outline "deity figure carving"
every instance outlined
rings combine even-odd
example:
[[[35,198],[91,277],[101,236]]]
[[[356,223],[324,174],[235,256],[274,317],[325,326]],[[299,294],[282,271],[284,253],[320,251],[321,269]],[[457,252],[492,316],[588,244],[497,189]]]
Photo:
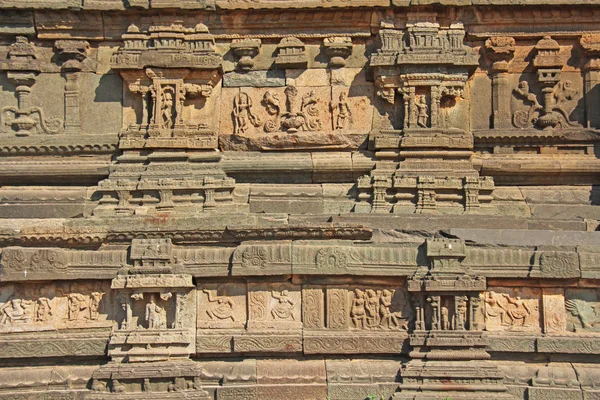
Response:
[[[366,327],[366,310],[365,312],[366,294],[358,288],[354,290],[354,296],[352,301],[352,305],[350,314],[355,327],[358,329],[362,329]]]
[[[348,128],[353,121],[352,113],[347,97],[348,95],[346,91],[342,91],[339,96],[339,101],[336,103],[332,103],[332,111],[337,114],[335,126],[335,130],[343,130]]]
[[[419,95],[421,96],[417,96],[417,100],[415,103],[416,108],[415,111],[417,115],[417,126],[423,128],[427,128],[427,124],[429,113],[429,108],[427,104],[427,98],[423,95]]]
[[[145,315],[145,319],[148,324],[148,329],[160,329],[164,327],[163,318],[164,308],[155,303],[154,297],[151,297],[149,303],[147,303],[146,308]]]
[[[205,289],[203,290],[207,294],[208,300],[212,304],[206,312],[211,319],[218,319],[222,320],[231,319],[232,323],[236,321],[233,309],[235,305],[234,301],[230,297],[224,296],[213,296],[209,290]]]
[[[276,320],[295,320],[293,309],[295,302],[290,298],[288,290],[283,290],[280,292],[272,291],[272,296],[276,301],[276,302],[271,311],[272,317]]]
[[[318,101],[313,90],[303,96],[299,108],[297,104],[298,89],[293,86],[288,86],[285,90],[286,101],[284,110],[277,95],[267,91],[263,97],[262,103],[268,114],[273,117],[266,121],[264,127],[265,132],[275,132],[281,130],[287,131],[289,133],[295,133],[300,130],[311,131],[315,131],[321,129],[322,125],[319,118]]]
[[[410,312],[406,312],[407,308],[409,311],[411,307],[405,307],[405,312],[391,311],[392,303],[392,299],[396,292],[395,290],[385,289],[380,293],[379,303],[380,301],[379,310],[381,316],[380,325],[383,328],[395,329],[394,328],[408,329],[408,322],[412,317]],[[403,296],[403,303],[406,305],[408,301],[407,296]]]
[[[173,106],[173,100],[172,87],[165,87],[161,93],[161,110],[162,126],[167,129],[171,129],[173,126],[174,113]]]
[[[233,113],[235,126],[234,131],[235,134],[246,133],[250,127],[250,125],[257,127],[261,125],[260,119],[253,113],[252,108],[253,104],[252,100],[248,94],[244,92],[240,92],[234,99],[234,104]]]
[[[13,324],[17,322],[30,323],[34,320],[34,309],[35,305],[32,300],[19,299],[11,296],[0,308],[0,325],[5,325],[8,323]]]
[[[450,330],[450,326],[449,311],[447,307],[443,306],[440,310],[441,325],[441,329],[444,330]]]

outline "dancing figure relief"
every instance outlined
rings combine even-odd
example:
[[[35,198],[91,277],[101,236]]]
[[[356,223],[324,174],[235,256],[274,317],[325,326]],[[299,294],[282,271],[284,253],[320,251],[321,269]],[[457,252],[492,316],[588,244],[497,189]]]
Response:
[[[513,297],[506,293],[497,293],[493,291],[487,292],[484,298],[486,323],[488,330],[531,330],[539,327],[539,321],[534,321],[539,318],[537,307],[534,305],[535,299],[522,299],[520,289],[515,289]]]
[[[206,312],[210,319],[215,319],[224,320],[231,319],[232,323],[236,321],[234,313],[235,302],[228,296],[213,296],[210,290],[205,289],[203,291],[207,294],[207,298],[210,304],[209,308]]]

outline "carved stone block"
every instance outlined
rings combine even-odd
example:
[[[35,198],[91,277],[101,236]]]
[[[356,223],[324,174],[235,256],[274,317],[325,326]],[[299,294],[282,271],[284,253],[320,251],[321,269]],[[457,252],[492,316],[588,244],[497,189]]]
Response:
[[[481,296],[484,303],[486,331],[539,332],[541,328],[540,323],[540,300],[541,290],[536,288],[532,289],[528,288],[518,289],[495,287],[490,287],[486,293]]]
[[[197,292],[198,298],[198,321],[197,325],[199,329],[210,329],[211,331],[215,329],[244,329],[247,320],[246,309],[247,311],[246,300],[247,295],[245,284],[235,283],[212,284],[206,283],[198,286]]]
[[[248,282],[248,307],[249,313],[247,326],[249,331],[280,331],[300,330],[302,326],[301,315],[301,291],[299,286],[286,283],[260,283]]]
[[[597,289],[565,289],[565,299],[564,303],[566,310],[566,330],[576,332],[595,332],[600,331],[600,295]]]
[[[279,273],[280,274],[290,274],[292,271],[291,242],[284,241],[280,242],[272,242],[268,244],[247,242],[238,246],[234,252],[232,260],[232,274],[245,276],[254,275],[262,275]]]
[[[543,311],[544,333],[556,333],[565,332],[567,327],[567,319],[565,311],[564,289],[543,288]]]

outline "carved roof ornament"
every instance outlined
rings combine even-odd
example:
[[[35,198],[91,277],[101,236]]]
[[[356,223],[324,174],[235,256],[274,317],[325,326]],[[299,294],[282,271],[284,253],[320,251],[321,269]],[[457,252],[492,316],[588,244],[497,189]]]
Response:
[[[587,58],[583,69],[590,70],[600,70],[600,34],[584,34],[580,39],[580,44]]]
[[[30,72],[36,74],[40,72],[40,68],[39,61],[36,54],[34,44],[29,42],[26,36],[17,36],[14,43],[9,47],[7,61],[2,64],[2,70],[9,72],[15,71],[16,72]]]
[[[277,47],[278,54],[275,60],[275,65],[281,68],[302,68],[306,67],[308,60],[305,50],[305,45],[300,39],[293,37],[283,37]]]
[[[558,42],[549,36],[545,36],[538,41],[534,48],[536,53],[533,63],[534,67],[538,68],[561,68],[564,64],[563,60],[559,57],[560,47]]]
[[[220,69],[222,64],[222,57],[216,53],[214,38],[204,24],[198,24],[193,28],[185,28],[182,24],[174,23],[168,26],[151,26],[147,32],[143,32],[134,24],[130,25],[126,33],[122,35],[123,45],[112,59],[113,68],[121,70],[132,69],[140,69],[148,67],[168,68],[211,69]]]
[[[496,72],[501,72],[508,71],[508,65],[514,56],[516,43],[514,38],[506,36],[493,36],[495,37],[488,38],[485,43],[485,53],[487,57],[492,63],[492,70]]]
[[[75,72],[81,70],[83,61],[87,58],[87,52],[90,47],[88,41],[78,40],[59,40],[55,42],[55,47],[59,53],[59,59],[63,60],[62,70],[66,72]]]
[[[352,41],[350,37],[329,37],[325,38],[323,44],[325,49],[325,53],[330,57],[330,67],[337,68],[344,67],[346,63],[346,59],[352,54],[352,50],[353,46]]]
[[[238,62],[238,68],[243,71],[247,71],[251,70],[254,65],[254,61],[253,58],[257,56],[260,52],[261,44],[261,40],[257,38],[247,38],[243,39],[234,39],[231,44],[231,49],[234,53],[234,54],[240,58]]]

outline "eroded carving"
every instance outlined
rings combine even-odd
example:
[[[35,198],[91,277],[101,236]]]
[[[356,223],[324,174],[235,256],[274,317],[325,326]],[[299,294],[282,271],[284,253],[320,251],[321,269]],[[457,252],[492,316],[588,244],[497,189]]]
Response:
[[[37,58],[35,47],[26,37],[18,36],[15,43],[9,47],[7,62],[2,64],[2,70],[7,71],[8,78],[16,87],[16,93],[18,101],[18,107],[9,106],[3,107],[0,111],[0,133],[13,133],[17,136],[28,136],[32,134],[56,134],[61,132],[63,128],[63,122],[58,118],[46,118],[42,108],[31,105],[29,99],[32,89],[41,70]]]
[[[500,288],[487,291],[483,297],[485,305],[485,324],[488,331],[500,331],[504,330],[515,331],[538,331],[540,328],[539,303],[539,290],[523,289],[509,289]]]

